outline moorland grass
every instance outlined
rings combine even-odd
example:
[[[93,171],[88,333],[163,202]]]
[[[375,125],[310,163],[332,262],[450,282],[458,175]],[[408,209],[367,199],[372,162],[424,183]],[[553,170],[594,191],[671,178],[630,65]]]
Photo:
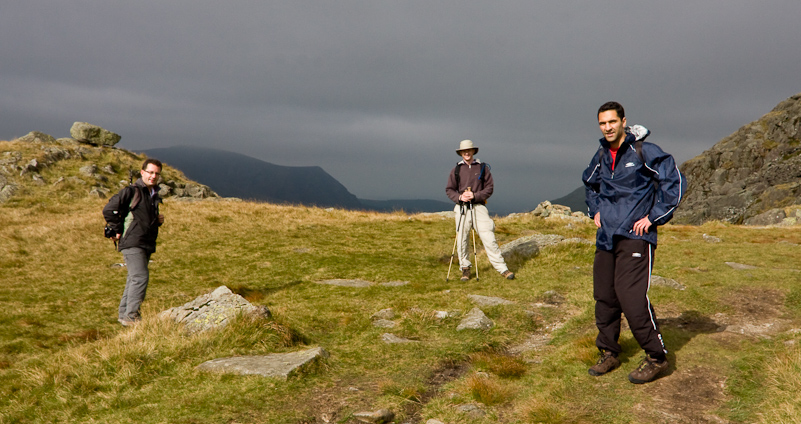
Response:
[[[359,410],[393,409],[401,420],[436,418],[449,423],[505,423],[659,422],[660,413],[648,411],[664,393],[628,383],[625,377],[643,355],[627,331],[622,332],[622,370],[595,379],[586,370],[596,359],[592,292],[592,244],[567,243],[544,249],[537,257],[513,265],[518,279],[507,282],[479,255],[481,281],[445,281],[453,235],[453,220],[435,215],[386,214],[232,201],[166,202],[162,211],[167,217],[151,267],[151,282],[143,309],[144,321],[132,330],[118,326],[115,313],[126,275],[119,255],[101,234],[103,200],[67,200],[45,196],[0,206],[0,422],[83,422],[302,423],[321,422],[323,415],[333,422],[353,422],[351,414]],[[674,320],[662,326],[674,366],[670,374],[651,385],[673,391],[672,381],[698,367],[726,383],[722,399],[707,411],[736,422],[790,422],[801,414],[798,398],[801,335],[783,330],[764,338],[722,333],[713,320],[743,314],[743,298],[772,292],[776,317],[785,329],[801,327],[801,291],[798,287],[801,228],[749,228],[710,222],[700,227],[670,226],[661,229],[654,273],[680,282],[686,290],[654,286],[649,293],[659,316]],[[182,304],[223,284],[255,303],[269,306],[274,318],[260,321],[242,319],[217,332],[187,337],[180,328],[155,318],[160,311]],[[323,346],[332,356],[318,368],[285,382],[272,379],[208,374],[195,370],[197,364],[216,357],[293,351],[310,346]],[[499,244],[536,232],[593,240],[593,225],[523,216],[497,219]],[[455,331],[460,316],[472,308],[468,294],[504,297],[517,303],[483,309],[497,325],[490,331]],[[383,308],[395,308],[397,326],[389,331],[419,343],[388,345],[380,340],[386,329],[374,328],[369,316]],[[407,286],[356,289],[317,284],[320,279],[357,278],[374,282],[409,281]],[[504,352],[534,333],[548,333],[552,341],[540,349],[514,358]],[[487,413],[481,418],[466,415],[455,406],[476,403]],[[537,308],[551,290],[564,298],[557,308]],[[726,260],[759,267],[744,272],[725,265]],[[433,311],[455,312],[452,317],[437,320]],[[719,244],[704,241],[705,232],[723,239]],[[439,372],[459,369],[440,379]],[[746,318],[759,315],[759,311],[747,311]]]

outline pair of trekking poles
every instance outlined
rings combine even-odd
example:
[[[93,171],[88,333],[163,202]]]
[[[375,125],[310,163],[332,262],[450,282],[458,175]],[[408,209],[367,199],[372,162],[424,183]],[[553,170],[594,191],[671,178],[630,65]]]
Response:
[[[475,234],[477,231],[476,217],[472,202],[464,203],[466,202],[459,202],[460,210],[460,215],[457,227],[456,237],[454,241],[448,272],[446,278],[446,282],[449,281],[449,277],[458,240],[462,233],[463,218],[465,215],[465,205],[471,215],[471,229],[474,252],[474,264],[476,268],[476,281],[479,281],[479,273],[477,259],[477,251],[476,247]]]

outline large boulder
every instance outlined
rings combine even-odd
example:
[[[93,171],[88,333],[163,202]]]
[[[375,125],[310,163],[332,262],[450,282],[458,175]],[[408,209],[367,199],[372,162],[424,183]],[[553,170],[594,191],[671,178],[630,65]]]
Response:
[[[225,286],[220,286],[211,293],[202,295],[180,307],[175,307],[164,311],[160,314],[161,318],[169,319],[185,325],[185,329],[190,333],[197,333],[224,327],[234,318],[241,314],[269,317],[271,312],[264,306],[255,306],[239,295],[234,293]]]
[[[84,122],[75,122],[71,128],[70,131],[72,138],[80,142],[101,146],[115,146],[120,140],[122,136],[104,129],[101,127]]]

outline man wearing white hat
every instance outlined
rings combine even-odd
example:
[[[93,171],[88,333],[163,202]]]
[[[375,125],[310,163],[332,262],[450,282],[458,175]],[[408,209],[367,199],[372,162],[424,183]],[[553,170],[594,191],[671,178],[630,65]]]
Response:
[[[463,140],[456,152],[462,159],[450,172],[446,189],[446,194],[456,205],[454,209],[457,235],[457,247],[462,274],[461,281],[469,280],[472,265],[468,258],[468,237],[471,227],[475,229],[479,236],[484,247],[490,263],[505,278],[511,280],[516,276],[509,270],[502,256],[494,234],[495,225],[489,215],[486,205],[487,199],[492,195],[494,187],[489,165],[480,161],[474,157],[478,150],[471,140]]]

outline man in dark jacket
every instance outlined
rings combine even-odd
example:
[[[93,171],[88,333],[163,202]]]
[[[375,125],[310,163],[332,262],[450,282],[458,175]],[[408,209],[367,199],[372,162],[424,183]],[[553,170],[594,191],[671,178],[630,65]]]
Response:
[[[144,299],[149,280],[149,272],[148,265],[150,257],[155,251],[159,227],[164,223],[164,216],[158,212],[161,200],[158,195],[157,184],[161,174],[162,166],[160,161],[148,158],[142,165],[141,177],[132,185],[123,189],[111,199],[103,210],[104,218],[115,235],[112,239],[119,242],[118,250],[122,252],[128,272],[126,284],[119,307],[118,321],[124,326],[129,326],[140,320],[140,306]]]
[[[609,102],[599,108],[597,118],[604,137],[600,139],[600,146],[583,175],[589,212],[598,228],[596,238],[596,251],[593,270],[596,325],[599,331],[596,342],[601,355],[597,363],[588,370],[591,375],[600,376],[620,366],[617,356],[623,350],[618,342],[621,324],[621,313],[625,314],[633,335],[647,355],[637,368],[629,374],[629,380],[636,384],[647,383],[668,368],[667,353],[648,294],[657,239],[657,227],[669,222],[686,188],[686,182],[672,156],[662,151],[657,145],[641,141],[651,133],[641,126],[627,128],[624,109],[619,103]]]

